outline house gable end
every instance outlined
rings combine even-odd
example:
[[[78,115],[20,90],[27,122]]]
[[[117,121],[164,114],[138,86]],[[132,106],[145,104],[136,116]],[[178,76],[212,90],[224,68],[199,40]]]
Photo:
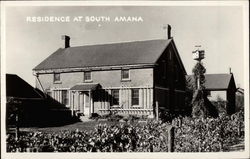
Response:
[[[171,87],[173,86],[178,89],[184,89],[185,78],[186,72],[176,48],[175,47],[174,42],[172,39],[170,45],[167,46],[159,58],[157,59],[155,69],[155,84],[156,86],[167,87]]]

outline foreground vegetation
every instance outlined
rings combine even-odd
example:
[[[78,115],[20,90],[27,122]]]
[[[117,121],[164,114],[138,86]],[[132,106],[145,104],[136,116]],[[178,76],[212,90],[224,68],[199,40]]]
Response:
[[[15,141],[14,135],[9,134],[7,138],[7,151],[10,152],[76,152],[138,152],[167,151],[166,134],[165,136],[167,125],[160,122],[150,122],[142,125],[138,123],[134,125],[128,124],[117,124],[115,125],[99,124],[95,127],[94,131],[79,131],[78,129],[74,131],[63,131],[55,133],[34,132],[26,133],[20,136],[19,140]]]
[[[233,145],[238,144],[239,142],[244,140],[244,113],[241,111],[237,113],[230,116],[222,115],[217,118],[207,118],[203,119],[201,118],[195,119],[187,117],[183,118],[179,118],[173,119],[176,127],[175,134],[175,151],[180,152],[212,152],[225,151],[229,151],[229,147]]]
[[[168,152],[168,127],[170,126],[170,122],[163,123],[160,121],[148,121],[144,123],[133,121],[134,122],[128,121],[123,123],[115,122],[100,122],[92,122],[93,129],[84,130],[74,129],[61,131],[54,131],[50,128],[51,131],[35,131],[35,130],[22,134],[16,142],[13,134],[7,134],[7,151],[10,152],[87,152]],[[172,120],[171,125],[175,127],[174,140],[174,152],[208,152],[229,151],[229,147],[238,143],[244,139],[244,115],[243,110],[237,113],[230,116],[222,115],[217,118],[196,118],[196,119],[189,117],[177,117]]]

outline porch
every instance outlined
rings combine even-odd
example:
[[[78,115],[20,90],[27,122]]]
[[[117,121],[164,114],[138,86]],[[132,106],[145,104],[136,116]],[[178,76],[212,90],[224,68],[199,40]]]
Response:
[[[147,87],[111,87],[101,88],[100,84],[94,83],[89,84],[85,84],[76,85],[69,89],[69,106],[73,115],[79,116],[90,117],[94,113],[101,115],[107,114],[112,111],[122,115],[130,114],[133,115],[147,115],[153,117],[153,88]]]

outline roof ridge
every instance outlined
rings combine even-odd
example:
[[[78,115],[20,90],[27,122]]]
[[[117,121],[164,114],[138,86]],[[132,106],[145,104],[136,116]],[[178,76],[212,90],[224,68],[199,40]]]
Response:
[[[142,40],[128,41],[113,42],[107,43],[102,43],[90,44],[75,46],[70,47],[66,48],[58,48],[60,49],[67,50],[65,49],[76,48],[86,46],[97,46],[106,45],[121,44],[129,43],[140,42],[153,41],[157,41],[157,40],[161,41],[159,40],[166,41],[170,40],[172,39],[167,39],[161,38],[163,39],[152,39]]]

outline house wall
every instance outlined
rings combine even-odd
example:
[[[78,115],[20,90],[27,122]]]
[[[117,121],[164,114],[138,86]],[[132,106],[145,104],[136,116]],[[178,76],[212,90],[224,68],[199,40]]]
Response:
[[[185,109],[184,104],[185,106],[185,73],[181,68],[180,64],[175,53],[176,50],[174,49],[173,45],[169,45],[157,62],[158,66],[155,67],[154,79],[155,85],[155,100],[159,103],[159,107],[166,110],[171,111],[180,111]]]
[[[114,109],[119,110],[119,113],[128,114],[143,114],[152,115],[153,95],[153,68],[139,68],[137,69],[130,69],[130,80],[124,81],[121,80],[121,70],[115,70],[91,71],[92,81],[87,83],[99,83],[101,86],[103,91],[94,91],[92,95],[93,101],[93,110],[91,110],[91,113],[97,113],[102,114],[109,113],[110,109]],[[54,74],[40,74],[39,79],[42,85],[44,90],[51,91],[51,96],[58,101],[62,103],[62,90],[68,90],[75,85],[80,83],[84,83],[83,78],[83,72],[73,72],[69,73],[61,73],[60,77],[61,81],[54,83],[53,78]],[[73,95],[73,91],[69,91],[69,101],[67,106],[76,112],[83,113],[82,102],[82,97],[78,92]],[[111,89],[119,89],[119,104],[116,108],[110,107],[110,101]],[[139,106],[131,106],[131,96],[132,88],[139,88]],[[37,80],[37,88],[41,89],[41,88]],[[104,91],[106,93],[99,93]]]
[[[110,87],[119,87],[123,86],[130,87],[143,87],[147,86],[149,87],[153,87],[153,69],[151,68],[144,68],[142,69],[130,69],[130,80],[128,81],[121,81],[121,70],[115,70],[97,71],[93,71],[91,72],[92,76],[92,82],[90,83],[100,83],[103,88]],[[39,75],[39,79],[44,89],[59,88],[70,88],[77,84],[78,83],[84,83],[83,78],[83,72],[71,72],[67,73],[61,73],[61,82],[59,83],[54,83],[53,78],[53,74],[41,74]],[[36,82],[36,87],[40,89],[42,89],[41,88],[38,82]]]
[[[219,97],[223,100],[226,101],[227,99],[227,92],[225,91],[210,91],[210,95],[208,95],[208,99],[211,101],[217,101],[218,96]]]

